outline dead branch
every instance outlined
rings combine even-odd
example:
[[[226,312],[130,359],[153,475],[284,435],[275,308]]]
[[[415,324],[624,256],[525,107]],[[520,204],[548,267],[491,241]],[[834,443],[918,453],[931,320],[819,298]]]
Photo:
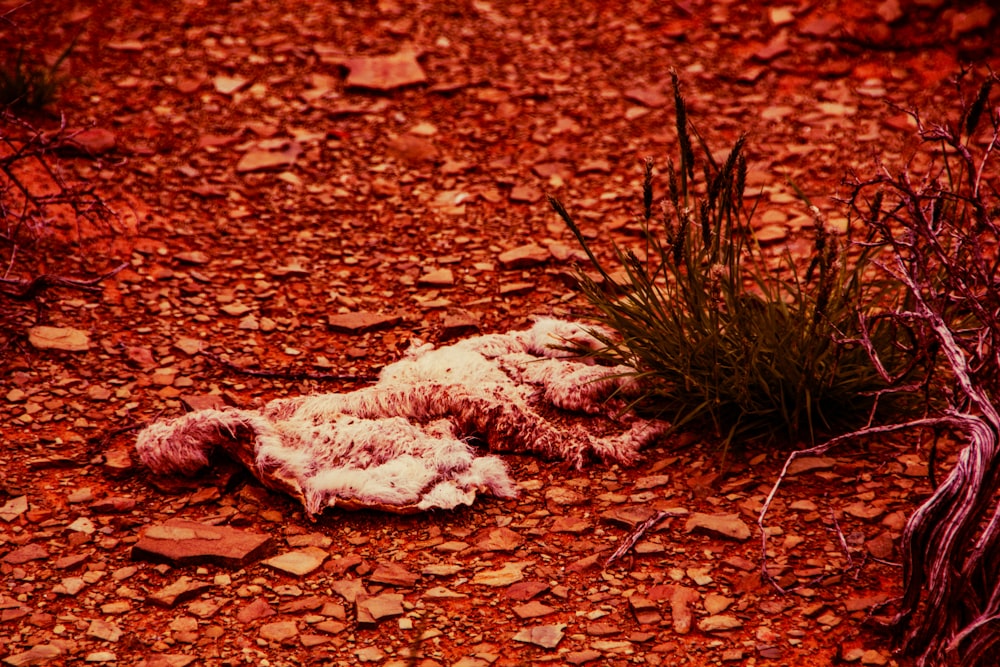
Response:
[[[129,266],[129,263],[123,263],[114,269],[96,278],[83,280],[67,278],[62,276],[50,274],[43,274],[30,280],[22,279],[0,278],[0,294],[16,301],[32,301],[51,288],[67,288],[79,291],[90,292],[100,292],[100,283],[117,274]]]
[[[605,561],[604,566],[606,568],[627,553],[647,532],[655,527],[663,520],[669,517],[684,516],[687,512],[683,510],[661,510],[655,515],[640,524],[635,528],[624,538],[619,546]]]

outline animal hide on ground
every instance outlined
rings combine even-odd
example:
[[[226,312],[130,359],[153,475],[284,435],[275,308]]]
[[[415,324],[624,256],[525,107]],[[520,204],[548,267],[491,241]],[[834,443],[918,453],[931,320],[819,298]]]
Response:
[[[273,400],[260,409],[207,409],[150,425],[138,435],[136,447],[140,461],[157,474],[193,474],[209,464],[209,455],[217,446],[242,463],[267,486],[287,492],[299,500],[311,517],[328,507],[370,507],[401,513],[471,504],[478,490],[506,499],[517,495],[504,461],[493,455],[478,455],[473,442],[484,442],[492,452],[533,453],[566,460],[580,468],[591,456],[608,463],[632,464],[642,448],[664,431],[666,425],[619,413],[626,400],[637,395],[631,368],[592,365],[558,347],[597,348],[600,344],[582,324],[544,318],[527,330],[473,337],[445,347],[414,345],[403,359],[384,368],[376,384],[348,393],[334,393]],[[543,403],[568,411],[612,415],[623,424],[624,432],[612,437],[596,437],[578,422],[555,426],[538,412]]]

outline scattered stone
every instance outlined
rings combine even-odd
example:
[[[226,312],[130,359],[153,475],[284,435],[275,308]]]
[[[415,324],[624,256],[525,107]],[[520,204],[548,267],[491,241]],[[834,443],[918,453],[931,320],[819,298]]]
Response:
[[[867,650],[861,656],[860,661],[862,665],[873,665],[878,666],[887,664],[888,660],[881,652],[873,649]]]
[[[32,665],[43,665],[48,663],[62,655],[63,651],[57,646],[50,644],[39,644],[24,652],[11,655],[4,659],[4,663],[12,667],[26,667]]]
[[[96,651],[88,654],[84,660],[89,663],[94,663],[117,662],[117,657],[115,653],[107,651]]]
[[[506,527],[498,527],[490,530],[484,538],[477,542],[475,546],[477,550],[492,552],[509,552],[514,551],[523,544],[524,538],[516,532]]]
[[[284,170],[293,166],[303,149],[297,142],[287,141],[281,150],[252,149],[243,154],[235,168],[237,173],[247,173],[265,171]]]
[[[714,533],[742,541],[749,539],[751,535],[749,527],[740,519],[738,514],[714,514],[692,513],[685,524],[685,532],[689,533],[698,530]]]
[[[429,599],[460,599],[467,598],[467,595],[453,591],[443,586],[438,586],[427,590],[422,596]]]
[[[87,636],[105,641],[116,642],[121,638],[123,631],[117,626],[101,619],[93,619],[86,632]]]
[[[35,326],[28,329],[29,343],[37,349],[49,349],[65,351],[82,352],[90,349],[89,334],[82,330],[67,327]]]
[[[517,633],[513,638],[514,641],[533,644],[544,648],[551,649],[556,648],[563,638],[566,624],[549,625],[535,626],[531,628],[526,628]]]
[[[379,662],[384,659],[385,653],[376,647],[365,647],[354,652],[360,662]]]
[[[165,608],[172,608],[181,603],[199,596],[203,592],[211,588],[212,584],[208,582],[194,580],[187,576],[182,576],[177,580],[154,593],[147,599],[152,603]]]
[[[678,634],[686,634],[690,632],[693,618],[691,605],[698,600],[700,596],[696,590],[683,586],[677,585],[673,590],[670,600],[673,630]]]
[[[505,563],[499,570],[490,570],[477,572],[474,576],[471,582],[473,584],[494,587],[508,586],[524,579],[523,570],[534,563],[530,561],[525,562],[511,562]]]
[[[514,202],[523,203],[529,203],[533,204],[541,200],[543,196],[542,190],[530,184],[519,184],[514,186],[510,194],[510,200]]]
[[[387,143],[387,151],[407,162],[418,164],[434,163],[438,160],[439,152],[435,144],[427,139],[409,134],[392,137]]]
[[[521,581],[510,586],[505,592],[505,596],[512,600],[521,601],[526,601],[548,590],[550,586],[546,583],[541,581]]]
[[[797,511],[812,512],[817,510],[818,506],[812,501],[803,499],[792,502],[789,506],[789,509]]]
[[[710,615],[715,615],[721,613],[730,607],[735,600],[717,593],[710,593],[705,596],[703,603],[704,608],[708,611]]]
[[[636,618],[639,623],[644,625],[653,624],[659,624],[662,618],[655,602],[645,597],[637,595],[632,595],[629,599],[629,603]]]
[[[667,104],[668,100],[667,96],[660,90],[652,88],[632,88],[624,91],[624,97],[628,100],[642,105],[646,107],[655,108],[663,107]]]
[[[150,526],[132,548],[132,560],[147,560],[182,565],[212,563],[241,567],[262,557],[273,545],[272,539],[266,535],[248,532],[222,526],[216,526],[180,519],[169,519],[166,523]]]
[[[338,332],[356,334],[394,326],[402,320],[401,316],[390,314],[381,314],[363,311],[331,315],[327,319],[327,324],[330,329]]]
[[[698,629],[704,632],[712,632],[732,630],[742,627],[742,622],[736,617],[729,615],[722,614],[720,615],[714,615],[701,619],[698,623]]]
[[[634,486],[635,490],[645,490],[659,487],[667,485],[669,482],[669,475],[653,475],[651,476],[641,477],[637,479]]]
[[[566,506],[576,506],[587,502],[588,498],[581,493],[568,488],[555,486],[547,488],[544,495],[547,504],[549,504],[561,507]]]
[[[508,270],[526,268],[538,265],[547,262],[551,257],[550,252],[545,248],[536,244],[529,244],[506,251],[500,254],[497,258],[503,268]]]
[[[833,468],[837,463],[836,459],[828,457],[806,457],[795,458],[788,467],[787,473],[790,477],[796,475],[817,470],[823,470]]]
[[[294,638],[298,635],[298,629],[296,621],[277,621],[261,625],[259,635],[263,639],[281,644],[290,644]]]
[[[345,83],[347,86],[384,91],[424,82],[428,80],[417,59],[419,53],[411,49],[404,49],[394,54],[373,56],[359,56],[343,58],[338,63],[350,71]]]
[[[883,532],[875,537],[865,542],[865,548],[873,557],[885,560],[892,558],[895,550],[895,541],[889,532]]]
[[[94,156],[102,155],[113,151],[117,145],[117,138],[115,133],[111,130],[103,128],[94,127],[70,133],[67,137],[65,143],[66,147],[87,155]]]
[[[843,511],[850,516],[868,521],[874,520],[880,517],[885,513],[885,509],[859,501],[845,507]]]
[[[516,615],[523,620],[544,616],[558,611],[554,608],[537,601],[532,601],[525,604],[514,607],[513,610]]]
[[[602,519],[625,526],[631,529],[651,518],[657,512],[651,507],[642,503],[642,505],[631,505],[623,507],[615,507],[601,514]]]
[[[237,620],[242,623],[249,623],[253,621],[275,615],[277,613],[270,605],[265,598],[259,597],[254,600],[239,610],[236,615]]]
[[[413,588],[416,583],[420,579],[420,575],[409,571],[397,563],[387,562],[383,562],[378,564],[375,570],[370,576],[370,582],[389,585],[404,588]]]
[[[358,625],[373,625],[383,619],[402,615],[405,611],[402,605],[403,599],[403,594],[385,593],[374,597],[358,600],[356,607]]]
[[[11,499],[0,508],[0,519],[8,523],[11,522],[28,510],[28,505],[27,496],[22,495]]]
[[[419,277],[418,284],[423,286],[438,287],[447,287],[455,285],[455,278],[454,274],[450,269],[442,268],[427,273]]]
[[[598,660],[604,657],[601,652],[591,649],[586,650],[568,652],[565,657],[568,663],[574,665],[579,665]]]
[[[0,561],[12,565],[18,565],[35,560],[43,560],[49,558],[49,554],[45,547],[37,543],[28,543],[28,544],[8,552]]]
[[[327,551],[318,547],[308,547],[304,549],[286,552],[263,561],[263,564],[286,573],[301,577],[310,573],[320,567],[329,555]]]

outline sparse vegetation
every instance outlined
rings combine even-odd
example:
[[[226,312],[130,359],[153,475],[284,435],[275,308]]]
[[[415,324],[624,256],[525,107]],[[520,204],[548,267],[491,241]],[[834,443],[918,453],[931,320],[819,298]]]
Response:
[[[55,101],[62,79],[58,71],[74,49],[79,33],[49,66],[44,64],[30,54],[23,44],[19,46],[13,60],[0,69],[0,106],[20,111],[40,111]]]
[[[687,116],[680,85],[674,77],[676,121],[680,150],[679,163],[667,162],[668,193],[654,216],[653,161],[646,161],[642,212],[645,252],[614,248],[621,272],[604,266],[561,201],[550,197],[550,203],[574,233],[599,275],[578,271],[581,288],[598,312],[598,321],[616,332],[603,355],[634,368],[648,389],[640,402],[681,426],[709,422],[727,445],[782,433],[791,442],[869,424],[880,403],[878,396],[892,385],[907,381],[915,368],[897,344],[899,325],[877,313],[898,304],[902,291],[898,283],[870,279],[874,247],[852,247],[833,234],[816,208],[810,206],[815,222],[811,256],[804,263],[787,252],[771,258],[756,241],[751,224],[754,211],[743,206],[747,167],[740,137],[724,163],[719,165]],[[874,348],[888,373],[879,372],[860,343],[862,321],[865,344]],[[773,271],[775,260],[782,265],[783,273]]]
[[[929,125],[914,111],[919,134],[935,161],[919,173],[907,167],[895,174],[885,167],[873,178],[856,182],[850,204],[854,212],[867,220],[874,239],[892,251],[884,266],[889,277],[908,288],[906,303],[888,316],[913,332],[918,348],[930,357],[937,355],[937,370],[922,377],[922,387],[939,389],[947,407],[927,419],[900,422],[890,428],[937,427],[961,434],[968,443],[945,479],[909,518],[900,543],[904,569],[904,592],[896,622],[906,651],[918,657],[918,665],[958,664],[967,667],[996,664],[995,648],[1000,641],[996,620],[1000,619],[1000,524],[997,513],[997,493],[1000,488],[1000,260],[1000,227],[997,223],[1000,206],[993,157],[1000,144],[1000,119],[990,96],[998,76],[990,75],[952,121]]]

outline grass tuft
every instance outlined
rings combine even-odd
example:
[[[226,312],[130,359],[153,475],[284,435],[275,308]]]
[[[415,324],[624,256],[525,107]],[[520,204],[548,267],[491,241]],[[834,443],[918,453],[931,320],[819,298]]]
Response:
[[[792,443],[861,427],[875,418],[882,392],[905,381],[912,371],[899,326],[878,314],[895,306],[903,294],[897,282],[873,280],[868,274],[876,247],[847,244],[830,231],[817,208],[810,206],[815,222],[811,254],[802,268],[787,250],[772,258],[761,249],[750,224],[754,211],[743,206],[747,169],[742,135],[720,165],[689,120],[679,82],[674,80],[680,163],[666,162],[667,196],[654,207],[652,159],[644,164],[641,223],[646,247],[643,258],[633,251],[614,245],[615,271],[600,260],[563,204],[551,196],[548,201],[579,241],[597,275],[578,269],[579,286],[596,311],[596,321],[616,333],[602,338],[607,347],[601,354],[607,361],[631,366],[647,391],[636,405],[672,421],[674,428],[710,424],[726,446],[748,439],[786,439]],[[873,365],[866,345],[874,348],[883,366]],[[696,160],[695,139],[702,159]]]

